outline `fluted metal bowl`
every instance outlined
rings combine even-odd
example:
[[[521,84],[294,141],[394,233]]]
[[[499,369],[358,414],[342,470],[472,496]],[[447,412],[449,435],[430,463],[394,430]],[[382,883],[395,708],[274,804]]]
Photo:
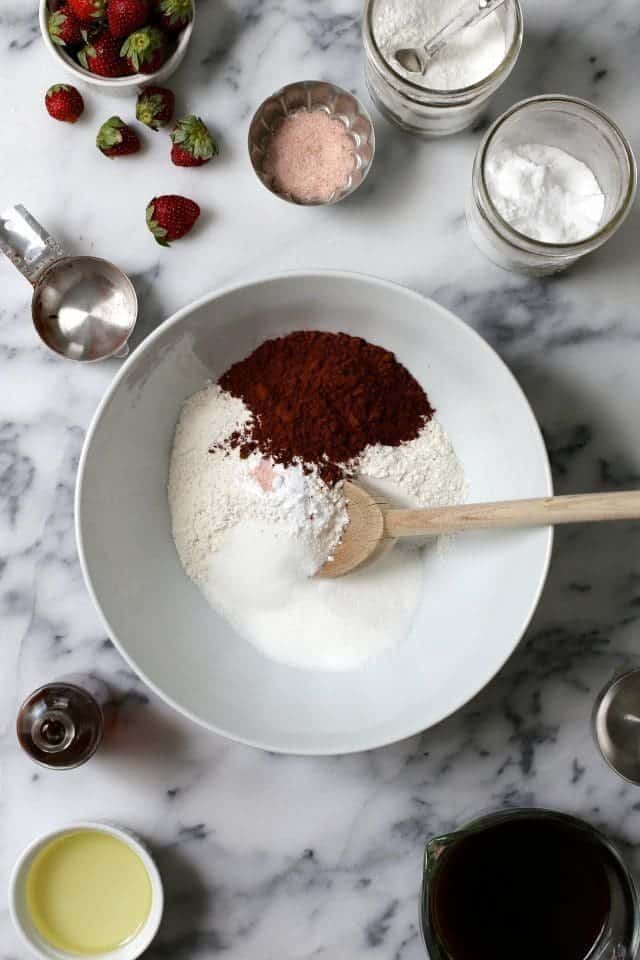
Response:
[[[322,81],[303,81],[287,85],[265,100],[257,110],[250,125],[248,142],[251,161],[256,174],[266,188],[282,199],[295,204],[305,206],[319,206],[337,203],[353,193],[363,182],[370,170],[375,152],[375,135],[372,121],[367,111],[354,95],[330,83]],[[320,110],[343,123],[354,144],[356,162],[353,170],[344,186],[325,199],[300,200],[278,190],[264,168],[269,145],[274,132],[283,119],[302,110]]]

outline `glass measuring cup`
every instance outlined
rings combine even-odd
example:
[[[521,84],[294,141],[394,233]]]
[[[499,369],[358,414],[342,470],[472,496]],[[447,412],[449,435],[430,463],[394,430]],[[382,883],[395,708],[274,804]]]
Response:
[[[55,353],[69,359],[86,362],[125,356],[129,353],[127,343],[136,323],[138,308],[135,290],[129,278],[109,261],[89,256],[66,256],[60,243],[50,235],[22,205],[16,205],[0,214],[0,249],[31,284],[34,289],[31,306],[33,323],[42,342]]]
[[[458,935],[460,927],[466,920],[463,909],[464,897],[455,898],[455,936],[451,936],[452,927],[443,922],[443,910],[437,900],[447,894],[460,893],[461,888],[452,882],[452,864],[457,860],[458,877],[473,874],[478,865],[467,857],[464,867],[461,855],[464,844],[470,851],[469,841],[478,849],[478,840],[484,841],[484,853],[490,855],[483,863],[491,862],[492,850],[496,851],[497,872],[504,861],[495,842],[499,829],[534,824],[538,831],[535,841],[546,831],[555,844],[556,837],[566,834],[571,837],[572,849],[586,851],[586,861],[597,866],[597,870],[580,872],[579,865],[575,869],[576,884],[587,882],[596,874],[606,893],[599,899],[606,907],[596,919],[593,936],[588,936],[579,960],[634,960],[640,945],[640,931],[638,897],[631,874],[614,845],[591,825],[571,816],[544,809],[520,808],[493,813],[478,818],[459,831],[432,839],[426,846],[420,907],[421,928],[430,960],[463,960],[472,955],[476,959],[531,956],[531,939],[540,919],[523,883],[523,873],[507,876],[510,903],[518,902],[518,911],[530,913],[526,921],[519,924],[505,947],[505,931],[514,926],[498,884],[491,886],[495,874],[478,870],[475,877],[481,886],[481,898],[491,904],[491,909],[479,919],[475,929],[499,931],[494,950],[475,941],[471,953],[465,950]],[[558,887],[553,858],[545,859],[545,850],[540,846],[541,889]],[[578,911],[584,910],[588,921],[590,908],[595,900],[588,895],[583,898],[575,895]],[[523,852],[522,872],[533,865],[524,855],[527,847],[510,847],[514,859]],[[539,955],[558,956],[562,946],[555,942]],[[558,902],[563,906],[563,918],[569,926],[567,902],[560,891]],[[577,960],[577,953],[570,956],[564,951],[565,960]],[[511,833],[506,837],[510,843],[517,834]],[[503,874],[503,889],[508,888]]]

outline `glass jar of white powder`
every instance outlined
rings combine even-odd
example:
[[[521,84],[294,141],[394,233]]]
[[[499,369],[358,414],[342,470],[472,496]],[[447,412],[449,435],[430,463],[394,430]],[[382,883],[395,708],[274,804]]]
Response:
[[[466,204],[467,222],[476,245],[499,266],[538,277],[560,271],[603,244],[621,226],[633,203],[637,186],[637,168],[630,145],[621,130],[600,109],[583,100],[565,96],[537,96],[514,105],[495,122],[484,137],[475,158],[471,189]]]
[[[366,0],[363,18],[363,40],[366,54],[365,73],[370,95],[381,112],[392,122],[407,132],[424,136],[441,136],[456,133],[472,125],[484,108],[489,97],[500,87],[515,65],[522,45],[523,21],[519,0],[508,0],[478,24],[465,30],[433,58],[423,76],[405,70],[394,57],[396,49],[422,46],[456,14],[456,5],[449,0]]]

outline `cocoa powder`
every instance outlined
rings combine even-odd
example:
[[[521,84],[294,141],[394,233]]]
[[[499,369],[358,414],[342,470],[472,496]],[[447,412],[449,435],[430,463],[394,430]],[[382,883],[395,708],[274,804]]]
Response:
[[[344,465],[354,460],[370,444],[398,445],[415,438],[434,412],[423,389],[391,352],[359,338],[340,333],[302,331],[264,342],[247,358],[233,365],[219,380],[220,387],[244,401],[254,417],[245,432],[233,434],[230,442],[245,458],[256,450],[285,466],[297,461],[316,465],[326,482],[335,482],[346,474]]]

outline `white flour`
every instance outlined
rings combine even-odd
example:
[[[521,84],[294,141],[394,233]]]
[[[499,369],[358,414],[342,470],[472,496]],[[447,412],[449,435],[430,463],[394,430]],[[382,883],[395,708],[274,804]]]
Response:
[[[423,572],[422,553],[398,547],[373,564],[345,578],[322,580],[311,577],[336,545],[347,518],[341,484],[329,488],[314,471],[307,475],[300,465],[285,468],[261,459],[258,453],[243,461],[237,449],[224,448],[224,441],[250,419],[249,410],[239,401],[213,384],[193,396],[184,405],[176,432],[169,471],[169,498],[175,543],[184,569],[200,588],[211,606],[269,658],[305,669],[343,670],[356,668],[407,636],[421,592]],[[371,446],[364,451],[357,474],[372,489],[378,489],[397,504],[422,506],[460,502],[464,493],[464,475],[454,452],[440,425],[432,420],[415,440],[397,447]],[[223,444],[210,454],[211,445]]]
[[[401,494],[404,506],[417,508],[453,504],[464,500],[465,488],[464,473],[449,439],[436,419],[429,421],[415,440],[397,447],[377,445],[367,447],[359,459],[358,474],[366,478],[368,488],[396,499]]]
[[[595,233],[602,219],[605,203],[605,198],[591,169],[570,154],[556,147],[528,142],[513,149],[507,148],[490,152],[484,167],[487,189],[496,208],[505,221],[521,233],[533,239],[551,243],[573,243],[585,239]]]
[[[395,61],[395,50],[420,46],[430,39],[454,16],[461,5],[461,0],[376,0],[372,15],[373,35],[382,55],[393,70],[423,87],[438,90],[460,89],[478,83],[494,71],[504,59],[506,51],[506,39],[504,29],[497,13],[490,14],[480,23],[464,31],[433,58],[423,76],[407,72]]]

